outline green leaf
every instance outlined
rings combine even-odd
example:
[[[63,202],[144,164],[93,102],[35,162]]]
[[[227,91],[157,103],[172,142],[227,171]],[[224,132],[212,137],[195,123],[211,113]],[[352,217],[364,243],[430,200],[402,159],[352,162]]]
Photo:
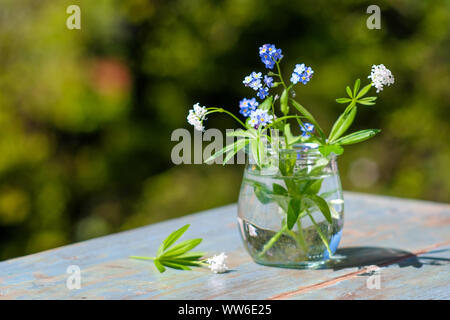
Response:
[[[285,115],[287,115],[289,113],[288,100],[288,90],[286,89],[285,88],[280,98],[280,106],[281,112]]]
[[[168,261],[161,261],[161,264],[165,265],[167,267],[174,268],[172,269],[185,270],[191,270],[190,268],[184,265]]]
[[[329,141],[331,142],[335,140],[345,133],[345,132],[349,127],[352,123],[355,117],[357,111],[357,107],[352,102],[347,109],[340,116],[336,121],[332,128],[331,133],[330,131]]]
[[[254,139],[250,141],[250,149],[252,153],[254,160],[259,167],[260,164],[260,159],[259,150],[258,141],[255,139]]]
[[[294,137],[292,133],[290,128],[290,124],[288,122],[284,127],[284,128],[283,132],[286,137],[288,141],[288,144],[290,144],[289,141],[294,139]]]
[[[268,111],[271,107],[272,106],[273,96],[271,96],[267,98],[258,106],[258,109],[265,110],[263,111]]]
[[[336,210],[333,205],[329,205],[330,213],[331,211],[331,216],[336,219],[339,219],[340,217],[340,215]]]
[[[257,139],[258,143],[258,150],[259,154],[260,166],[263,164],[265,164],[267,159],[267,149],[263,141],[263,139],[259,138]]]
[[[335,100],[337,101],[335,102],[340,103],[348,103],[348,102],[352,101],[352,99],[346,98],[339,98]]]
[[[325,199],[326,198],[330,197],[332,195],[337,192],[337,189],[335,189],[325,192],[321,193],[320,196]]]
[[[346,88],[347,93],[351,99],[352,97],[353,99],[353,96],[351,88],[348,86]]]
[[[289,202],[287,214],[287,226],[289,230],[292,229],[296,222],[300,213],[301,201],[302,200],[298,199],[294,198]]]
[[[239,140],[233,143],[228,145],[214,154],[204,161],[206,163],[213,160],[219,156],[224,153],[226,153],[234,149],[236,144],[241,140]]]
[[[312,115],[312,114],[296,101],[292,99],[291,98],[291,102],[296,109],[311,122],[315,126],[319,133],[322,138],[325,138],[323,131],[318,123]]]
[[[198,238],[196,239],[186,240],[181,242],[170,249],[164,252],[162,256],[160,257],[164,257],[175,256],[183,254],[199,245],[202,241],[202,239]]]
[[[305,193],[310,194],[317,194],[320,190],[323,180],[324,179],[318,179],[311,183],[311,184],[305,191]]]
[[[366,97],[358,100],[361,101],[368,101],[372,102],[376,100],[377,98],[376,96],[372,96],[370,97]]]
[[[273,124],[272,128],[280,131],[283,131],[284,128],[283,123],[282,121],[277,121],[279,122],[275,122],[271,123]]]
[[[211,161],[213,160],[220,155],[229,151],[233,149],[234,148],[237,141],[233,143],[226,146],[222,149],[217,152],[207,159],[204,161],[207,162]]]
[[[159,261],[158,259],[155,259],[154,262],[155,267],[157,268],[160,273],[166,272],[165,271],[166,269],[164,267]]]
[[[354,98],[356,96],[358,91],[360,87],[360,79],[357,79],[355,82],[354,87],[353,94]]]
[[[295,166],[297,159],[297,155],[295,151],[291,151],[293,152],[287,152],[282,155],[279,160],[279,168],[281,172],[284,176],[290,176],[293,174]]]
[[[283,211],[287,212],[288,202],[288,198],[286,197],[287,196],[274,194],[266,185],[254,180],[246,178],[244,178],[244,182],[249,184],[253,186],[255,195],[262,204],[266,204],[275,201],[283,210]]]
[[[249,138],[253,138],[257,137],[257,134],[255,129],[251,129],[245,130],[241,129],[237,129],[237,130],[230,132],[229,132],[225,135],[229,136],[232,136]]]
[[[320,153],[325,157],[327,157],[332,153],[337,154],[335,155],[340,155],[343,153],[344,149],[338,144],[332,144],[330,145],[326,144],[328,145],[323,145],[318,148]]]
[[[357,100],[365,95],[369,91],[372,86],[372,84],[369,84],[367,85],[362,89],[361,90],[356,97]]]
[[[185,232],[189,227],[190,225],[188,224],[173,232],[163,241],[162,246],[161,245],[159,250],[158,248],[158,252],[157,256],[161,255],[159,254],[161,253],[168,248],[178,240]],[[160,250],[161,248],[161,252]]]
[[[185,266],[198,266],[202,264],[202,262],[197,260],[198,261],[193,260],[181,259],[177,258],[168,258],[160,259],[160,261],[163,265],[167,262]]]
[[[375,102],[372,102],[359,100],[359,101],[356,102],[363,105],[371,106],[369,105],[375,105]]]
[[[377,134],[382,130],[379,129],[368,129],[364,130],[358,131],[343,137],[335,141],[337,142],[334,143],[338,143],[342,145],[348,145],[358,143],[369,139]]]
[[[326,219],[329,223],[332,223],[332,219],[330,211],[328,204],[324,199],[319,196],[315,195],[309,195],[309,197],[316,205],[320,210]]]
[[[275,183],[273,183],[273,193],[278,195],[287,196],[288,194],[288,192],[284,187],[279,184]]]
[[[245,127],[248,129],[252,128],[252,126],[250,124],[251,117],[248,117],[245,121]]]
[[[359,100],[357,100],[357,103],[364,105],[374,105],[375,103],[375,99],[376,101],[377,97],[365,97],[367,98],[363,98]]]
[[[159,256],[163,253],[164,249],[164,241],[163,244],[162,242],[158,248],[156,256],[158,257]]]
[[[223,161],[223,165],[224,165],[238,152],[244,147],[248,144],[249,140],[247,139],[238,139],[234,145],[235,147],[227,153],[227,154]]]
[[[322,175],[322,171],[324,168],[324,167],[328,165],[330,161],[326,158],[321,158],[316,161],[315,165],[311,168],[310,173],[311,176],[318,175]]]
[[[197,260],[200,258],[204,257],[206,254],[206,252],[188,252],[190,253],[186,253],[177,256],[177,259],[190,260]]]
[[[287,140],[287,145],[289,146],[299,141],[301,138],[302,137],[298,136],[297,137],[293,135],[290,128],[290,124],[288,123],[287,123],[284,128],[283,132]]]
[[[270,196],[271,194],[270,190],[268,189],[263,188],[261,185],[254,185],[254,192],[258,200],[263,204],[267,204],[271,202],[272,200]]]
[[[251,179],[245,178],[244,177],[244,182],[245,182],[253,186],[254,192],[256,196],[261,203],[266,204],[272,201],[271,195],[272,196],[273,195],[271,190],[264,184],[260,182]]]

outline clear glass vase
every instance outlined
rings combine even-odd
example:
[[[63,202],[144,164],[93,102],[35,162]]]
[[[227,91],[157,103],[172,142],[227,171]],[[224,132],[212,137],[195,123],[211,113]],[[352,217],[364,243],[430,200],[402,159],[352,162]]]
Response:
[[[296,145],[290,149],[282,149],[269,155],[269,164],[265,166],[257,166],[250,157],[245,169],[238,204],[238,218],[240,233],[247,250],[255,262],[265,265],[294,268],[320,268],[335,252],[342,236],[344,204],[343,195],[336,159],[334,156],[326,158],[321,155],[316,144],[310,143]]]

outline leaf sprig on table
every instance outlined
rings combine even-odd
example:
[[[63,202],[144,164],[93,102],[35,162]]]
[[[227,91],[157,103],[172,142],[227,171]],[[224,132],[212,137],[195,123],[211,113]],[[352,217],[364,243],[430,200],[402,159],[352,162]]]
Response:
[[[220,273],[224,272],[228,269],[225,263],[226,257],[224,253],[209,259],[202,258],[207,254],[204,252],[189,252],[199,245],[203,240],[200,238],[185,240],[176,244],[174,243],[185,233],[190,226],[189,223],[181,228],[173,232],[162,242],[157,251],[156,257],[135,256],[129,256],[133,259],[144,260],[152,260],[160,273],[166,272],[166,268],[171,268],[181,270],[191,270],[191,267],[196,267],[207,266],[215,273]]]
[[[190,266],[201,266],[205,264],[201,259],[205,254],[205,252],[188,252],[198,246],[203,241],[200,238],[187,240],[181,242],[175,245],[175,243],[186,231],[190,225],[188,224],[173,232],[162,242],[157,251],[156,257],[131,256],[130,258],[142,260],[153,260],[155,266],[161,274],[166,271],[166,267],[182,270],[190,270]]]

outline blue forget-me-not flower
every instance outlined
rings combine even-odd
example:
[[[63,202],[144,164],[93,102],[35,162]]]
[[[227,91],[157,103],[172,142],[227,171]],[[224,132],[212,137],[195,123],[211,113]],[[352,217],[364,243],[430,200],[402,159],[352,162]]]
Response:
[[[257,128],[260,126],[264,126],[270,123],[272,123],[273,119],[273,116],[268,113],[268,111],[260,110],[262,109],[258,109],[256,110],[251,112],[250,116],[250,120],[249,122],[252,127]]]
[[[259,52],[261,60],[264,64],[266,68],[271,69],[272,69],[276,62],[277,62],[283,57],[281,49],[277,49],[273,44],[265,44],[259,48]]]
[[[302,130],[302,135],[300,135],[304,138],[306,138],[310,137],[310,132],[311,134],[314,130],[314,125],[310,123],[304,123],[303,126],[300,126],[301,132]]]
[[[255,98],[247,99],[248,98],[244,98],[239,102],[240,112],[244,117],[248,117],[252,111],[256,110],[259,104],[256,100]]]
[[[311,67],[306,67],[303,63],[301,64],[297,64],[295,67],[290,79],[291,83],[296,84],[299,82],[305,84],[310,81],[311,78],[314,72]]]

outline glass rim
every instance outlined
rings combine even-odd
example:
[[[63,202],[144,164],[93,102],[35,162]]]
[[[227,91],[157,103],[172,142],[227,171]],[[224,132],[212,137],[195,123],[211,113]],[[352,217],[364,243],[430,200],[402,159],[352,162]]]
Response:
[[[326,157],[320,153],[319,148],[320,144],[313,142],[302,142],[298,143],[292,144],[290,149],[281,147],[275,150],[270,144],[266,146],[269,153],[273,155],[278,154],[281,158],[281,156],[294,155],[299,159],[316,159],[323,158],[334,159],[338,156],[336,154],[332,153]],[[244,146],[244,151],[250,155],[249,145]]]
[[[288,148],[280,148],[279,151],[282,152],[290,152],[294,151],[296,152],[300,151],[307,152],[319,152],[318,147],[319,149],[319,145],[318,143],[308,142],[303,142],[301,143],[297,143],[292,145],[292,148],[286,149]]]
[[[336,159],[337,155],[332,153],[326,157],[319,151],[319,144],[314,142],[303,142],[301,143],[297,143],[291,146],[293,147],[288,149],[285,148],[279,149],[278,152],[280,156],[292,155],[296,156],[298,160],[306,160],[310,159],[310,160],[322,158],[327,158],[331,160]]]

